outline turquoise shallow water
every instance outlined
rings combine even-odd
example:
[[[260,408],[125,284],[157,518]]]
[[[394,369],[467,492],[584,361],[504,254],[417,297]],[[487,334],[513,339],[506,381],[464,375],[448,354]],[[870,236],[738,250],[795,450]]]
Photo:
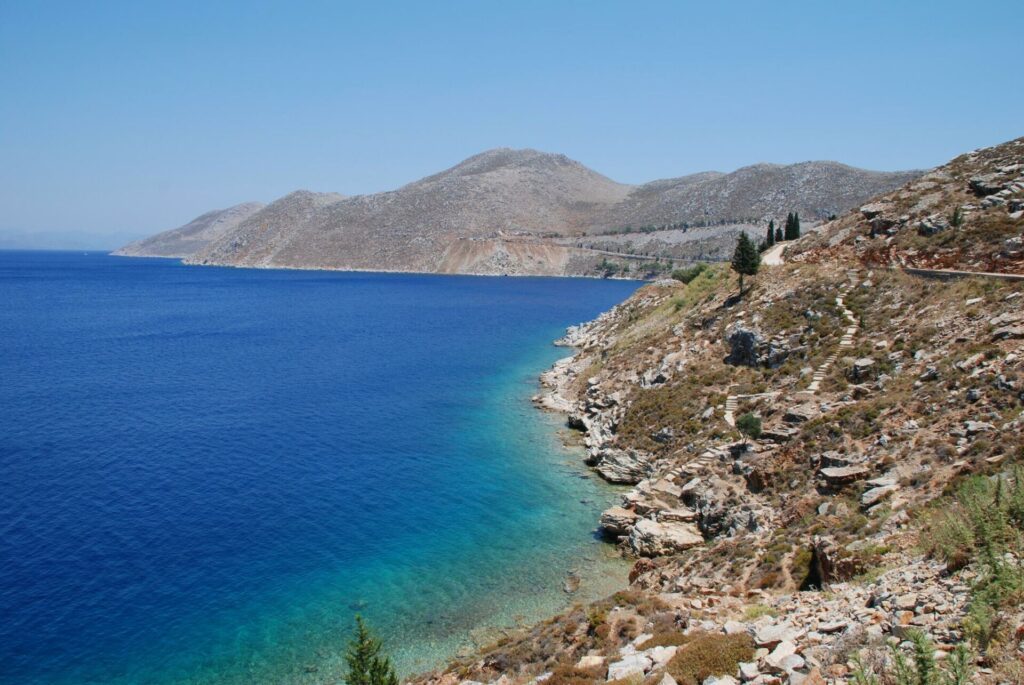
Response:
[[[612,489],[591,478],[558,439],[559,419],[531,408],[537,374],[565,352],[549,345],[565,326],[594,316],[629,295],[636,283],[558,279],[511,279],[188,268],[167,260],[120,259],[94,254],[0,252],[0,378],[0,616],[0,681],[24,683],[336,683],[352,615],[360,611],[383,637],[404,673],[427,668],[503,626],[540,618],[575,600],[603,595],[623,583],[627,567],[593,536],[597,515],[615,496]],[[571,570],[584,576],[581,592],[570,599],[561,588]]]

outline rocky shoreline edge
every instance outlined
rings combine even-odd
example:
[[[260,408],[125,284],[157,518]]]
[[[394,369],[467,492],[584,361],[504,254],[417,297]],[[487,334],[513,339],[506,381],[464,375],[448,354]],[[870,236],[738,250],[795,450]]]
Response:
[[[704,538],[697,525],[698,513],[687,504],[700,504],[696,496],[699,480],[682,487],[674,482],[673,473],[659,479],[653,475],[664,471],[651,455],[640,450],[615,446],[614,427],[621,418],[623,408],[621,392],[603,392],[600,378],[586,375],[595,362],[591,353],[599,354],[603,329],[619,317],[623,303],[601,314],[593,320],[568,327],[565,335],[554,341],[554,345],[574,349],[573,354],[557,361],[539,377],[543,391],[533,397],[533,404],[542,410],[565,415],[567,427],[580,432],[586,453],[584,463],[604,480],[615,485],[633,485],[633,489],[623,494],[622,506],[613,506],[603,512],[599,521],[599,530],[607,541],[620,544],[631,557],[652,557],[681,552],[704,543]],[[663,383],[671,373],[683,369],[680,358],[666,358],[659,369],[648,378],[636,379],[641,385]],[[585,381],[586,389],[581,400],[574,399],[573,387]],[[675,288],[676,282],[667,279],[654,282],[655,287]]]

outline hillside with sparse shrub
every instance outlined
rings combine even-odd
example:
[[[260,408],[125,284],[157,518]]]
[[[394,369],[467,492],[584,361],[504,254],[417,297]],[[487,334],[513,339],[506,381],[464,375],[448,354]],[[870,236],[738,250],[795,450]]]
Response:
[[[596,320],[571,329],[561,342],[576,351],[545,374],[537,405],[564,412],[596,475],[623,486],[621,501],[601,515],[600,532],[635,562],[628,589],[602,602],[574,609],[541,625],[516,631],[418,682],[443,685],[472,682],[667,685],[874,683],[918,684],[1024,683],[1024,279],[1020,281],[1024,147],[1020,140],[961,157],[785,245],[783,264],[760,269],[741,295],[735,275],[723,264],[682,271],[651,284]]]

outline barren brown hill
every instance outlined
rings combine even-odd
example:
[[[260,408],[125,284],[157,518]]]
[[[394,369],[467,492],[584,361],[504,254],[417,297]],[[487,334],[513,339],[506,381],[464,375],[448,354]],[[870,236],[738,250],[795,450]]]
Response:
[[[527,236],[585,230],[593,216],[626,196],[631,188],[612,181],[561,155],[552,155],[529,150],[500,149],[474,156],[450,169],[389,192],[354,197],[322,207],[316,212],[282,219],[257,213],[235,231],[188,260],[194,263],[436,272],[451,270],[448,266],[457,264],[462,272],[490,271],[476,268],[476,262],[486,263],[501,246],[488,243],[465,245],[462,241],[514,235]],[[258,238],[266,232],[274,235],[272,242]],[[550,262],[541,249],[537,251],[544,263]],[[522,247],[517,256],[532,250]],[[453,249],[459,257],[448,258]]]
[[[183,226],[128,244],[114,252],[115,255],[128,256],[176,257],[186,257],[195,253],[207,246],[210,242],[230,232],[247,218],[263,208],[263,204],[258,202],[248,202],[223,209],[210,211],[194,219]]]
[[[720,246],[733,240],[737,230],[761,231],[756,222],[797,210],[810,219],[857,206],[875,194],[893,188],[915,176],[915,172],[882,173],[859,170],[829,162],[809,162],[790,166],[756,165],[728,174],[710,172],[634,186],[618,183],[562,155],[529,150],[496,149],[476,155],[451,168],[389,192],[345,198],[298,191],[261,209],[186,257],[190,264],[497,274],[593,275],[609,259],[632,266],[631,273],[642,275],[701,257],[720,258]],[[626,226],[659,227],[658,255],[631,254],[636,249],[566,239],[613,232]],[[686,233],[694,225],[706,229],[698,236]]]

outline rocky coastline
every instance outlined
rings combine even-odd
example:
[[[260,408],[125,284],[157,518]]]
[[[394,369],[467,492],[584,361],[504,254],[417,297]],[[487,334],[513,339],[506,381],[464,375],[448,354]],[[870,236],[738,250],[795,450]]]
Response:
[[[974,180],[1024,169],[1024,140],[964,156],[876,202],[909,208],[907,220],[878,232],[870,207],[848,214],[792,245],[740,297],[727,268],[712,266],[688,282],[656,280],[593,321],[572,327],[558,343],[574,351],[542,375],[536,406],[564,414],[568,426],[580,432],[587,465],[605,481],[630,487],[599,519],[600,531],[634,561],[629,588],[605,600],[573,609],[416,681],[438,685],[593,685],[677,685],[902,683],[899,668],[932,682],[1003,684],[1024,682],[1024,580],[1024,498],[1024,318],[1020,283],[986,275],[938,282],[901,270],[906,253],[937,255],[930,263],[953,269],[959,243],[970,264],[1018,274],[1023,255],[1008,249],[1024,238],[1024,219],[1016,213],[1020,186],[1000,187],[1006,201],[975,209],[968,222],[936,234],[911,230],[918,215],[948,214],[991,188]]]

